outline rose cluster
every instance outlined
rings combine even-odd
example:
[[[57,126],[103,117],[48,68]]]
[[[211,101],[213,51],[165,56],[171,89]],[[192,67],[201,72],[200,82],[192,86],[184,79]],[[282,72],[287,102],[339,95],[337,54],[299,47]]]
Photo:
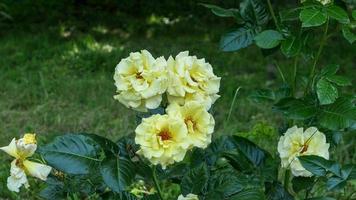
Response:
[[[164,57],[154,58],[146,49],[139,52],[130,53],[129,57],[122,59],[116,67],[114,78],[118,94],[113,97],[127,107],[138,111],[145,112],[149,110],[158,108],[161,104],[164,94],[169,104],[166,108],[166,114],[157,114],[143,119],[140,125],[135,130],[136,135],[135,142],[140,145],[139,153],[156,165],[159,164],[164,168],[168,165],[181,161],[184,157],[187,151],[194,147],[205,148],[210,144],[215,122],[213,117],[208,111],[219,96],[220,78],[216,76],[213,72],[212,66],[203,59],[199,59],[195,56],[190,56],[187,51],[179,53],[174,59],[171,55],[166,61]]]

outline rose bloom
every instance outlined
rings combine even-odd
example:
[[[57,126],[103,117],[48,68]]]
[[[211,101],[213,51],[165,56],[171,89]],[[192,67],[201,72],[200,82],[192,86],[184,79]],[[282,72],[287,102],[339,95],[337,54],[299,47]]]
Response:
[[[136,128],[135,133],[136,133],[135,142],[140,145],[140,149],[138,152],[138,154],[142,155],[155,165],[161,164],[164,170],[167,166],[176,162],[182,161],[184,157],[187,150],[188,146],[185,142],[188,132],[183,120],[180,120],[176,118],[173,118],[167,115],[162,115],[156,114],[142,120],[142,123]]]
[[[149,109],[155,109],[160,105],[162,98],[162,94],[166,91],[168,78],[167,79],[166,61],[163,56],[156,59],[146,50],[142,50],[141,52],[130,53],[129,57],[122,59],[116,67],[114,76],[115,84],[117,88],[117,92],[118,94],[113,97],[116,99],[127,107],[138,111],[145,112]]]
[[[177,103],[184,106],[184,103],[189,101],[194,100],[198,101],[204,105],[206,109],[210,109],[211,105],[219,98],[218,94],[220,85],[220,79],[222,78],[216,76],[213,72],[212,66],[203,59],[199,59],[195,56],[189,56],[189,52],[185,51],[178,54],[175,58],[169,57],[167,62],[168,68],[168,72],[169,80],[167,92],[168,101],[171,103]]]
[[[303,128],[299,128],[296,126],[288,129],[284,135],[280,137],[278,144],[278,151],[280,155],[282,166],[286,168],[290,167],[293,175],[296,176],[302,176],[307,177],[312,176],[312,173],[308,171],[303,167],[298,159],[298,156],[309,155],[314,155],[329,159],[329,154],[328,150],[330,145],[326,143],[326,139],[325,135],[321,132],[319,132],[317,128],[313,127],[308,128],[303,133]]]
[[[33,155],[37,148],[37,142],[35,138],[35,134],[25,134],[24,137],[18,140],[14,138],[8,146],[2,147],[0,149],[7,153],[15,158],[11,163],[10,175],[7,180],[7,186],[10,191],[19,192],[20,187],[24,184],[27,189],[29,186],[27,178],[27,174],[45,181],[50,172],[52,168],[49,166],[42,164],[30,161],[27,159]]]
[[[194,194],[190,194],[192,193],[188,194],[184,197],[182,194],[178,197],[178,199],[176,200],[199,200],[198,196]]]
[[[183,119],[188,131],[187,137],[185,141],[189,147],[195,146],[201,148],[206,148],[211,142],[212,134],[214,130],[215,122],[213,117],[210,113],[206,111],[205,107],[200,102],[194,101],[188,102],[183,106],[179,106],[177,103],[173,103],[168,106],[167,111],[168,115],[179,119]]]

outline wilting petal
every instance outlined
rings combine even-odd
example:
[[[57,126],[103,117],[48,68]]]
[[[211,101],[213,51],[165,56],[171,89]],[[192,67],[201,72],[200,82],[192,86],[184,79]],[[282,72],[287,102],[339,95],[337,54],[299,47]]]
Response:
[[[8,146],[2,147],[0,149],[12,156],[16,158],[19,158],[19,155],[17,153],[16,140],[14,137],[11,142]]]
[[[42,164],[26,160],[23,163],[24,166],[29,174],[34,177],[38,178],[44,181],[48,178],[47,177],[51,171],[52,168],[49,166]]]
[[[29,187],[28,181],[25,173],[24,170],[17,166],[16,164],[18,161],[16,158],[11,164],[10,176],[8,177],[7,182],[7,186],[10,191],[18,192],[22,185],[25,185],[26,188]]]

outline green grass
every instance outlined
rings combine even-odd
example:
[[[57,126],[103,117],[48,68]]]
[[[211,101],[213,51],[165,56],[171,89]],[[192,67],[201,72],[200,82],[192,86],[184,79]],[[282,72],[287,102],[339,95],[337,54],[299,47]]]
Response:
[[[256,137],[257,142],[266,147],[276,145],[278,128],[281,124],[281,117],[272,112],[270,105],[257,105],[248,100],[246,96],[252,89],[274,87],[281,80],[270,59],[265,59],[257,48],[253,47],[241,51],[237,53],[225,53],[218,50],[218,39],[224,27],[210,29],[208,24],[201,26],[176,25],[172,26],[143,24],[146,29],[134,27],[128,28],[118,27],[112,28],[101,25],[86,27],[79,23],[64,23],[50,26],[41,24],[35,24],[30,26],[20,25],[12,26],[0,33],[0,142],[0,146],[7,145],[13,137],[19,137],[26,132],[37,132],[41,145],[55,136],[69,132],[85,132],[96,133],[116,140],[122,136],[133,132],[135,128],[135,113],[114,100],[115,88],[113,80],[113,74],[115,66],[122,58],[128,56],[129,52],[147,49],[155,56],[163,55],[167,58],[184,50],[188,50],[193,54],[204,58],[213,65],[216,74],[222,77],[221,88],[221,97],[214,106],[213,111],[216,122],[216,131],[215,136],[240,132],[246,134],[251,128],[254,134],[270,130],[276,134],[271,138],[268,133],[261,135],[266,135],[262,142]],[[337,41],[327,47],[335,45],[341,45],[343,52],[339,54],[332,49],[327,49],[322,64],[330,61],[341,64],[344,73],[351,77],[355,76],[355,48],[349,47],[342,41]],[[33,190],[23,192],[20,197],[8,192],[5,185],[11,159],[1,152],[0,158],[5,164],[0,165],[0,199],[4,198],[21,199],[37,196],[39,182],[32,182],[31,186]],[[345,141],[345,148],[338,151],[335,157],[350,162],[355,161],[354,140]],[[241,87],[231,114],[229,124],[225,124],[235,91],[239,87]],[[283,71],[288,72],[289,68],[289,61],[282,63]],[[354,92],[355,88],[349,88],[349,92]],[[139,22],[132,19],[133,24]],[[301,65],[305,70],[309,67]],[[264,124],[269,124],[264,129]]]

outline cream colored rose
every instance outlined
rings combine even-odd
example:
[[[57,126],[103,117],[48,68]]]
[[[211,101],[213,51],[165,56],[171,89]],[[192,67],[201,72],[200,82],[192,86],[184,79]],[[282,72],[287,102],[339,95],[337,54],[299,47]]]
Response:
[[[199,200],[198,196],[194,194],[190,194],[192,193],[188,194],[185,196],[182,195],[182,194],[179,196],[177,200]]]
[[[325,135],[321,132],[319,132],[317,128],[311,127],[303,131],[303,128],[297,128],[297,126],[288,129],[284,135],[280,137],[278,144],[278,151],[281,159],[282,167],[286,168],[290,167],[293,175],[296,176],[306,176],[304,177],[312,176],[312,173],[306,170],[301,164],[297,157],[304,155],[315,155],[320,156],[326,159],[329,159],[329,154],[328,150],[330,145],[326,143],[326,139]]]
[[[169,81],[168,82],[167,96],[170,103],[177,103],[182,105],[186,102],[193,100],[200,101],[208,110],[218,97],[220,96],[216,94],[219,92],[220,82],[221,78],[216,76],[213,72],[212,66],[203,59],[199,59],[195,56],[189,56],[189,52],[185,51],[178,54],[175,58],[171,57],[167,60]]]
[[[168,80],[166,67],[167,63],[163,56],[156,59],[146,50],[142,50],[141,52],[130,53],[129,57],[122,59],[116,67],[114,76],[115,84],[117,88],[117,92],[118,94],[113,97],[116,99],[127,107],[144,112],[148,109],[155,109],[160,105],[162,98],[162,94],[166,92]]]
[[[23,138],[17,140],[14,138],[8,146],[2,147],[0,149],[7,153],[15,158],[11,163],[10,175],[7,180],[7,185],[8,189],[15,192],[19,192],[20,187],[24,184],[27,189],[29,186],[26,174],[27,174],[45,181],[50,172],[52,168],[49,166],[30,161],[27,159],[33,155],[37,148],[37,143],[35,138],[35,134],[25,134]]]
[[[188,101],[184,106],[180,106],[175,103],[170,104],[167,108],[167,114],[173,118],[183,119],[188,131],[187,137],[185,141],[190,148],[195,146],[201,148],[206,148],[211,142],[211,138],[214,131],[215,122],[213,117],[210,113],[206,111],[205,107],[200,102],[196,101]]]
[[[332,3],[332,0],[316,0],[319,2],[324,5],[326,5]],[[303,3],[307,0],[301,0],[301,3]]]
[[[143,119],[141,124],[136,128],[135,133],[136,133],[135,142],[140,145],[140,149],[138,153],[146,158],[155,165],[161,164],[164,169],[169,165],[183,160],[184,157],[187,150],[188,146],[185,142],[188,132],[183,120],[180,120],[176,118],[173,118],[167,115],[161,115],[157,114]]]

